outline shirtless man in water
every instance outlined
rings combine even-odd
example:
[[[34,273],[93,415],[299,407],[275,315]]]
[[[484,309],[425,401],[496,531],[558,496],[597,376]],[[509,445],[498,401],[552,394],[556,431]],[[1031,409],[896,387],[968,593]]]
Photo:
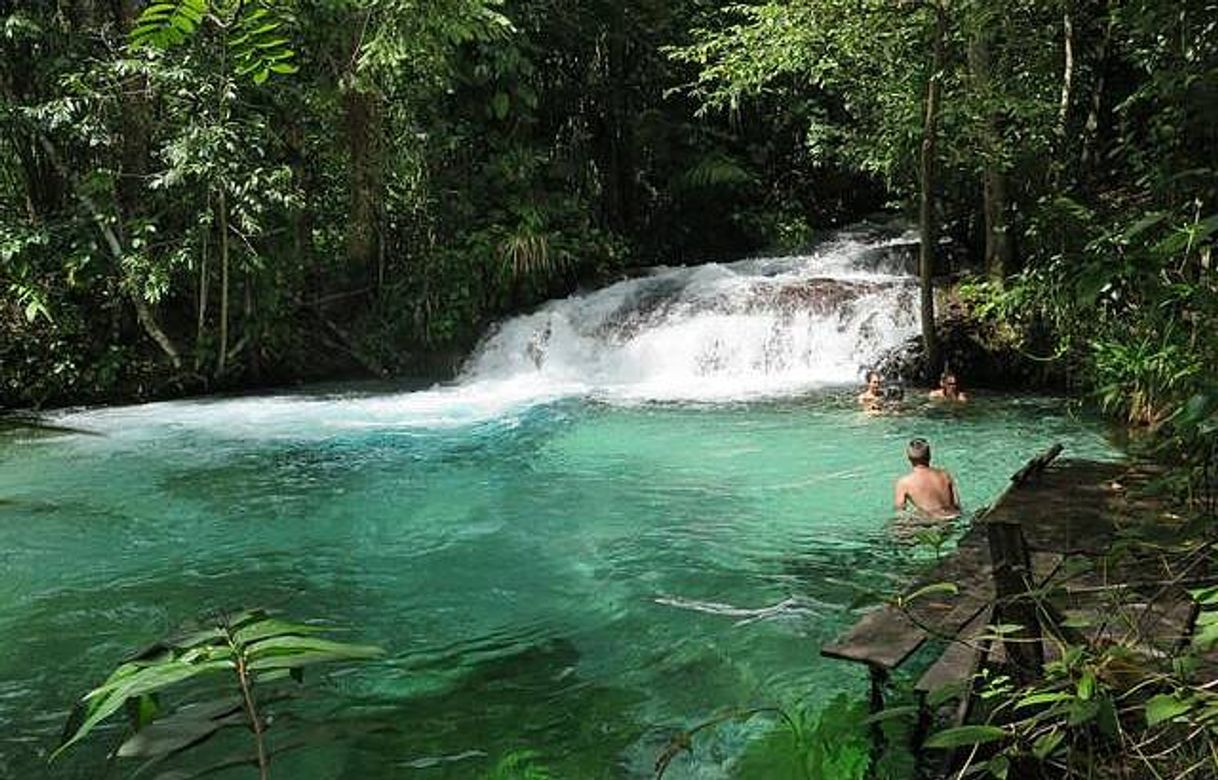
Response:
[[[897,510],[904,510],[907,502],[911,502],[924,515],[930,518],[946,520],[957,517],[960,513],[960,503],[953,478],[946,470],[930,467],[931,451],[928,441],[917,437],[909,443],[906,452],[913,471],[896,481],[894,502]]]

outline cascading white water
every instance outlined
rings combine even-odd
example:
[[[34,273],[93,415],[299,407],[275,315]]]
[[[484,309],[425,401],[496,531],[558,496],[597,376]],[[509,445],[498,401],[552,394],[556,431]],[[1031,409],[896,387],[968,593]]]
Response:
[[[603,397],[650,400],[721,400],[790,393],[821,385],[856,381],[861,367],[918,331],[914,280],[896,269],[911,243],[907,239],[869,240],[846,233],[811,255],[743,260],[730,264],[656,270],[646,277],[628,280],[589,294],[552,302],[535,313],[510,319],[488,337],[470,361],[463,376],[464,384],[528,377],[547,387],[572,388]]]
[[[411,428],[464,425],[559,398],[584,396],[613,401],[681,400],[720,401],[789,395],[819,386],[853,382],[879,354],[917,333],[916,284],[908,270],[913,242],[909,237],[882,238],[860,231],[846,232],[807,255],[743,260],[734,263],[655,269],[646,276],[549,303],[537,311],[507,320],[488,336],[468,362],[458,381],[423,391],[372,395],[367,394],[258,396],[231,400],[184,401],[78,412],[59,418],[70,424],[127,436],[152,435],[164,425],[244,438],[324,436],[337,429],[372,427]]]

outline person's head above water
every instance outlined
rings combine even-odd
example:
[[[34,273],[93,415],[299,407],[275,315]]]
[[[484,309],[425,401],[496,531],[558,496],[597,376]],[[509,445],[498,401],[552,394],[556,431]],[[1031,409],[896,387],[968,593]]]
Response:
[[[866,377],[867,388],[873,391],[877,391],[880,389],[882,382],[882,376],[877,370],[869,370]]]
[[[929,466],[931,458],[931,448],[929,443],[924,439],[919,437],[911,440],[907,446],[906,453],[912,465],[916,466],[919,465]]]
[[[955,373],[949,370],[945,370],[942,374],[940,380],[940,387],[947,393],[956,392],[959,388],[959,382]]]

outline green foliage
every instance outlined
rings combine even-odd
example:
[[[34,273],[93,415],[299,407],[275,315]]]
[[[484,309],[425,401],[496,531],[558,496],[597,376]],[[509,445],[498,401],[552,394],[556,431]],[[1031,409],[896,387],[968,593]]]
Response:
[[[204,18],[210,11],[207,0],[176,0],[176,2],[155,2],[149,5],[142,11],[130,33],[130,39],[133,46],[137,47],[146,46],[158,48],[169,48],[180,44],[187,40],[203,22]]]
[[[489,772],[482,776],[484,780],[553,780],[553,776],[541,761],[541,755],[537,751],[524,749],[510,752],[504,755]]]
[[[1214,751],[1218,745],[1218,698],[1211,690],[1206,659],[1218,637],[1218,586],[1210,585],[1189,591],[1200,610],[1188,644],[1161,635],[1160,623],[1146,620],[1147,613],[1167,608],[1156,600],[1178,598],[1181,593],[1156,586],[1150,597],[1116,589],[1096,607],[1093,620],[1049,618],[1061,614],[1053,604],[1065,597],[1053,590],[1039,594],[1043,628],[1053,646],[1042,679],[1021,686],[1002,673],[983,669],[971,683],[979,701],[973,711],[980,722],[940,730],[925,741],[927,749],[966,749],[956,755],[964,762],[954,772],[983,772],[992,777],[1176,777],[1214,767]],[[1209,528],[1202,537],[1163,540],[1152,546],[1130,540],[1122,541],[1098,568],[1111,566],[1123,555],[1147,555],[1161,562],[1168,571],[1204,572],[1218,553]]]
[[[196,631],[155,644],[119,665],[102,684],[87,693],[74,708],[64,728],[63,740],[51,760],[87,737],[99,725],[121,711],[127,712],[131,733],[115,751],[115,757],[144,760],[142,770],[185,753],[231,727],[246,727],[253,737],[253,751],[237,762],[258,766],[265,779],[270,757],[263,733],[272,725],[263,708],[289,694],[274,692],[278,687],[303,681],[303,669],[317,664],[368,659],[383,654],[379,648],[335,641],[319,636],[325,629],[321,626],[284,621],[258,609],[220,616]],[[175,706],[167,704],[166,694],[184,690],[186,698]],[[203,687],[185,685],[200,678],[211,682]],[[197,776],[194,770],[180,776]]]
[[[749,746],[733,765],[733,776],[747,780],[818,780],[823,777],[838,780],[885,780],[909,777],[913,770],[913,758],[903,746],[908,744],[908,717],[916,708],[911,706],[897,707],[878,718],[869,716],[865,705],[842,693],[814,713],[802,710],[792,713],[770,707],[729,713],[710,720],[677,735],[656,762],[656,778],[661,780],[674,760],[683,752],[697,751],[696,734],[729,723],[743,723],[761,715],[777,716],[768,731],[749,742]],[[881,729],[887,747],[877,756],[872,742],[874,729]]]

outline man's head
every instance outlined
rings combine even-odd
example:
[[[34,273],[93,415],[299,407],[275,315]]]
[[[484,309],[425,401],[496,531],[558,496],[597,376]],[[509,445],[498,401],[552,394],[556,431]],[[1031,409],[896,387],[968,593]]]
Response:
[[[929,466],[931,458],[931,449],[929,444],[925,439],[919,438],[915,438],[910,441],[907,447],[907,456],[912,465],[918,465]]]
[[[874,392],[878,392],[881,387],[882,381],[882,377],[878,371],[873,370],[868,372],[867,377],[867,385],[868,389]]]
[[[940,386],[943,391],[948,394],[958,393],[959,385],[958,379],[954,373],[950,371],[946,371],[941,375]]]

